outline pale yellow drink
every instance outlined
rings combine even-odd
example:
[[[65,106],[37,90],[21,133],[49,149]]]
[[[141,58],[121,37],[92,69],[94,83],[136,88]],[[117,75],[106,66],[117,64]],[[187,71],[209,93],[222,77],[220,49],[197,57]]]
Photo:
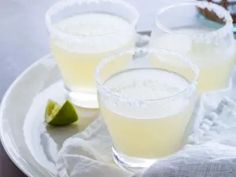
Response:
[[[199,34],[200,33],[204,34],[211,31],[210,30],[188,28],[190,29],[179,29],[174,31],[176,32],[171,34],[163,33],[153,33],[151,43],[151,47],[163,48],[175,51],[187,56],[187,58],[191,59],[193,62],[197,64],[200,70],[198,87],[200,91],[206,91],[217,90],[225,88],[229,85],[230,76],[234,66],[236,58],[235,45],[229,45],[225,44],[221,41],[212,41],[206,38],[201,39],[196,37],[194,39],[195,34]]]
[[[184,78],[176,74],[162,70],[149,68],[140,68],[138,69],[130,69],[112,76],[103,85],[120,95],[124,98],[115,97],[114,99],[110,96],[106,98],[100,97],[100,106],[101,114],[105,121],[113,141],[115,149],[119,152],[132,157],[153,159],[165,156],[177,151],[181,148],[186,127],[191,117],[193,106],[193,100],[184,97],[172,97],[172,99],[164,99],[175,95],[189,86],[189,82]],[[154,100],[147,103],[138,102],[137,99],[142,100]],[[154,99],[160,99],[159,101],[155,101]],[[123,99],[127,96],[127,100]],[[137,101],[132,101],[133,99]]]
[[[96,100],[96,94],[94,74],[95,68],[101,59],[112,53],[134,46],[134,36],[135,38],[134,27],[128,22],[120,17],[103,13],[86,13],[64,19],[54,24],[54,27],[65,34],[70,35],[70,36],[63,35],[54,37],[52,34],[51,41],[51,48],[60,70],[67,88],[71,91],[80,94],[79,98],[83,98],[83,93],[88,100],[89,96],[93,96],[93,101]]]

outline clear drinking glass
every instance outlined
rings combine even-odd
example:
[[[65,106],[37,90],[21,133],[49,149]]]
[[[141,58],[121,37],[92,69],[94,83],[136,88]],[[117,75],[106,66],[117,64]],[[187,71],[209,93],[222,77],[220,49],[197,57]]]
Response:
[[[94,76],[95,68],[99,61],[107,55],[114,52],[134,47],[135,39],[135,26],[139,16],[136,9],[124,1],[118,0],[63,0],[65,1],[60,1],[51,7],[46,14],[46,21],[50,35],[50,40],[51,50],[61,72],[69,98],[77,105],[86,108],[97,108],[97,103],[96,86]]]
[[[186,2],[178,3],[165,7],[158,12],[155,17],[155,25],[151,37],[151,46],[154,48],[163,48],[175,51],[185,55],[198,65],[200,69],[199,82],[199,91],[207,91],[220,90],[228,87],[231,73],[235,64],[236,54],[235,42],[233,36],[233,30],[232,19],[229,13],[222,7],[213,3],[194,1]]]
[[[188,60],[182,56],[166,50],[140,49],[133,49],[109,57],[103,60],[98,66],[96,72],[96,78],[98,93],[100,112],[107,126],[113,142],[113,151],[114,159],[117,164],[128,169],[133,170],[149,166],[157,159],[171,154],[179,150],[183,142],[185,131],[190,119],[196,100],[196,87],[198,75],[198,68]]]

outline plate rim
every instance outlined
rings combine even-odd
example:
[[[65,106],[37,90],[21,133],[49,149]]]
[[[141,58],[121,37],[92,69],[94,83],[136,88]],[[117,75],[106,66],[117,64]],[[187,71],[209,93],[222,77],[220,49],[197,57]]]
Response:
[[[9,141],[6,141],[6,137],[3,135],[5,134],[3,130],[3,113],[5,109],[8,98],[12,91],[20,80],[31,70],[38,65],[44,60],[51,58],[51,54],[46,54],[38,59],[38,60],[34,62],[30,65],[18,75],[15,79],[10,85],[4,94],[1,101],[0,106],[0,140],[3,147],[6,153],[10,159],[16,166],[18,169],[26,175],[32,177],[34,177],[32,173],[28,170],[27,169],[26,164],[27,166],[29,165],[27,161],[23,158],[24,162],[20,161],[17,157],[18,156],[23,157],[19,154],[17,154],[11,149],[15,146],[11,144],[9,144]],[[35,173],[39,173],[35,170],[34,169],[36,168],[32,168],[33,171],[35,171]]]

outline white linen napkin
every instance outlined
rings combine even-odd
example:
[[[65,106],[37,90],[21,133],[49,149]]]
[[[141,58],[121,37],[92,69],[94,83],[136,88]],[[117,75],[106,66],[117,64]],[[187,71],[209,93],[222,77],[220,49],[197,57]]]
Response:
[[[225,145],[219,143],[211,142],[212,143],[207,143],[200,145],[194,145],[196,146],[191,145],[187,146],[181,151],[174,155],[161,160],[157,162],[145,171],[143,173],[135,175],[134,177],[236,177],[236,148],[231,146]]]
[[[59,153],[59,157],[57,163],[58,175],[61,177],[126,177],[131,176],[131,173],[122,170],[114,164],[112,157],[112,153],[111,148],[112,144],[111,139],[104,123],[100,118],[96,119],[86,130],[68,139],[64,144],[60,152]]]
[[[220,95],[219,93],[207,95],[207,99],[203,100],[204,106],[202,106],[201,114],[197,115],[200,120],[198,125],[194,129],[192,133],[188,138],[187,145],[179,152],[170,156],[159,160],[152,166],[143,172],[136,175],[123,170],[115,165],[112,159],[111,144],[112,146],[111,139],[105,125],[100,117],[96,120],[85,130],[68,139],[64,144],[59,154],[59,157],[57,162],[58,176],[63,177],[129,177],[133,175],[136,177],[232,177],[236,176],[236,121],[236,103],[230,99],[227,92],[222,92]]]

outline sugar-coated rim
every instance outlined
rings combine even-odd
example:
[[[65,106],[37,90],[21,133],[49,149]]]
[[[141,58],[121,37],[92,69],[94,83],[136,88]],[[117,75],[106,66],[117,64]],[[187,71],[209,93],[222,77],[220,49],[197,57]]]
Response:
[[[219,5],[210,2],[202,1],[197,1],[193,0],[195,1],[183,2],[175,3],[165,7],[156,13],[155,18],[155,24],[158,28],[167,33],[175,33],[176,31],[171,29],[162,23],[158,20],[159,15],[160,15],[173,8],[187,6],[195,6],[203,8],[207,8],[208,10],[212,10],[218,15],[221,17],[225,18],[224,19],[225,24],[221,27],[212,31],[208,31],[207,33],[201,34],[207,37],[213,37],[213,38],[218,36],[220,37],[223,35],[227,34],[228,32],[233,30],[233,21],[231,16],[229,13],[229,12]],[[193,34],[197,36],[199,35],[197,34]]]
[[[172,99],[180,95],[197,88],[196,87],[198,82],[199,73],[199,69],[197,65],[193,63],[184,56],[175,52],[169,50],[163,49],[140,48],[139,48],[135,48],[137,49],[132,49],[124,51],[118,54],[113,54],[102,60],[98,65],[95,72],[95,77],[98,91],[115,97],[121,100],[124,100],[132,102],[154,102],[167,100]],[[188,65],[189,65],[194,74],[194,76],[190,83],[186,88],[181,91],[170,96],[160,98],[146,99],[142,99],[130,98],[128,97],[113,91],[109,88],[105,86],[100,76],[101,70],[102,70],[104,66],[113,61],[119,59],[119,56],[121,56],[128,53],[129,54],[134,55],[132,54],[137,53],[140,52],[144,52],[153,53],[157,55],[162,53],[163,54],[169,54],[173,56],[175,56],[184,62]]]
[[[134,26],[136,25],[140,15],[139,14],[136,8],[131,5],[128,3],[122,0],[61,0],[50,7],[46,13],[45,18],[47,28],[50,33],[56,35],[60,38],[64,39],[65,38],[69,40],[76,41],[77,41],[83,38],[96,37],[108,35],[110,35],[113,33],[98,35],[92,35],[94,36],[82,34],[78,36],[73,35],[63,32],[59,30],[54,27],[52,22],[51,17],[52,16],[64,9],[70,7],[74,5],[88,4],[93,3],[97,3],[95,4],[106,2],[112,3],[119,4],[125,7],[126,8],[133,14],[134,18],[132,22],[130,23],[133,27]]]

